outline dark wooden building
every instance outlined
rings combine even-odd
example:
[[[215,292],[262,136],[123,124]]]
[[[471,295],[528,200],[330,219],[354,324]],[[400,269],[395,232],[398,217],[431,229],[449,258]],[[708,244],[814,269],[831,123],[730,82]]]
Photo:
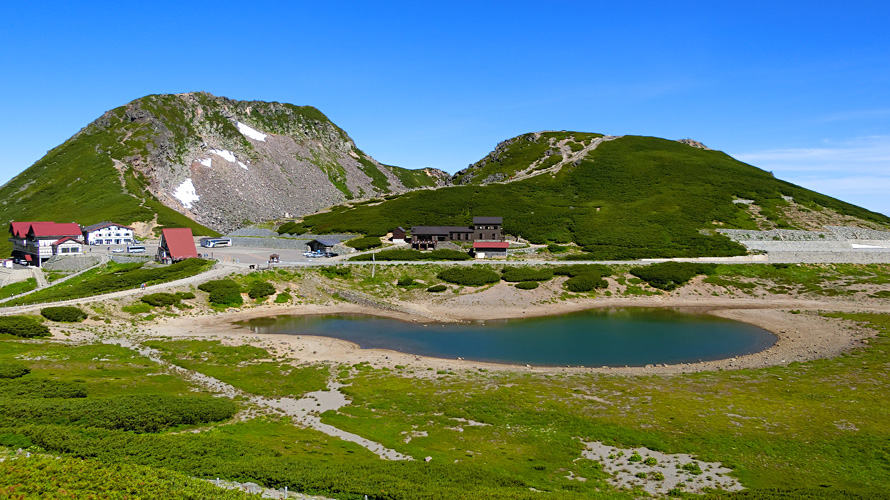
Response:
[[[406,230],[402,227],[401,226],[392,230],[392,239],[393,241],[398,240],[402,240],[403,242],[406,238]]]
[[[334,246],[340,243],[340,241],[336,239],[316,239],[307,243],[307,246],[310,252],[313,252],[319,254],[323,254],[332,253]]]
[[[473,228],[474,230],[473,241],[503,241],[503,235],[501,227],[503,221],[502,217],[473,217]]]
[[[435,249],[438,243],[446,241],[464,242],[487,241],[503,241],[503,234],[501,229],[502,217],[473,217],[473,226],[414,226],[411,230],[411,243],[413,248],[422,250]]]

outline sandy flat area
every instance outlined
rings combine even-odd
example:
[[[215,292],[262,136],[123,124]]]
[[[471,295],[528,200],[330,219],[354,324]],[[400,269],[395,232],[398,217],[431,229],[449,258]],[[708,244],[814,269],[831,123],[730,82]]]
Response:
[[[351,364],[368,362],[377,367],[404,366],[416,376],[425,376],[440,370],[515,370],[556,373],[595,372],[632,375],[645,374],[671,374],[701,371],[757,368],[835,356],[856,347],[866,345],[875,332],[849,321],[822,317],[818,311],[873,312],[890,312],[890,303],[878,301],[868,304],[853,301],[693,296],[659,296],[624,298],[603,297],[530,303],[527,296],[511,296],[516,290],[505,285],[498,285],[482,293],[461,295],[434,303],[401,303],[398,312],[343,302],[289,306],[269,304],[224,313],[159,319],[158,323],[142,328],[142,334],[151,337],[180,337],[218,339],[228,344],[250,344],[267,348],[278,357],[296,362],[327,362]],[[380,349],[362,349],[354,343],[333,338],[280,334],[260,334],[233,322],[267,316],[354,313],[375,315],[416,322],[442,321],[447,322],[529,317],[560,314],[594,308],[621,308],[625,307],[667,307],[708,314],[752,324],[772,332],[777,338],[775,345],[761,352],[729,359],[692,363],[622,367],[545,367],[489,363],[469,360],[432,358]]]

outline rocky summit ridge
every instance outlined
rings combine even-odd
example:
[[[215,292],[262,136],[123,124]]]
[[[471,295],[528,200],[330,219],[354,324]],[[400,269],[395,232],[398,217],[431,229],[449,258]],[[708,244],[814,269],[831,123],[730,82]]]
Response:
[[[451,176],[436,169],[412,170],[381,164],[358,148],[348,134],[313,107],[271,102],[234,100],[201,92],[190,93],[150,95],[108,111],[0,189],[6,203],[0,210],[7,220],[47,218],[46,202],[66,202],[68,216],[85,224],[107,219],[129,224],[134,223],[145,233],[164,225],[180,225],[190,218],[198,232],[228,231],[252,222],[299,216],[352,199],[366,198],[447,184]]]

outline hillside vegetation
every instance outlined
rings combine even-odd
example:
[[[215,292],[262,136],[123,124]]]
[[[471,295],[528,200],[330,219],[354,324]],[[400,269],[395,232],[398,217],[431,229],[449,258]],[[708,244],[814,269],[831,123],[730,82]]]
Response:
[[[716,227],[757,229],[745,206],[733,203],[736,198],[750,199],[765,209],[761,213],[784,225],[781,212],[773,208],[787,203],[783,196],[790,196],[800,206],[816,211],[826,208],[867,221],[890,225],[890,218],[774,178],[773,174],[736,160],[722,152],[695,148],[673,141],[649,137],[627,136],[602,143],[581,159],[558,170],[512,182],[457,186],[428,191],[410,192],[376,205],[336,207],[331,211],[306,217],[300,227],[315,233],[338,232],[357,232],[369,235],[383,235],[396,226],[469,224],[473,216],[503,216],[505,232],[538,243],[577,243],[594,258],[619,259],[646,257],[726,256],[745,254],[744,248],[713,231]],[[489,157],[470,182],[481,182],[499,173],[506,179],[544,158],[555,140],[570,139],[576,132],[523,135]],[[585,135],[579,147],[593,139]]]
[[[350,199],[444,184],[443,173],[434,169],[412,170],[380,164],[356,147],[347,134],[316,108],[271,102],[233,100],[202,93],[150,95],[111,109],[0,188],[0,221],[48,220],[86,225],[112,220],[122,224],[147,223],[143,236],[164,227],[190,227],[196,235],[212,235],[255,221],[311,212]],[[188,180],[196,196],[190,201],[177,193]],[[8,255],[11,246],[4,238],[0,239],[0,255]],[[274,140],[248,140],[271,135]]]

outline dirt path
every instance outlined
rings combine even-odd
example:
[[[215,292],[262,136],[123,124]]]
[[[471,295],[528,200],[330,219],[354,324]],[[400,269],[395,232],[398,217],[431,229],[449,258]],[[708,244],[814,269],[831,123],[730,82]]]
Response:
[[[193,370],[189,370],[170,363],[162,358],[160,351],[144,346],[125,338],[112,338],[103,341],[104,343],[115,344],[131,349],[198,385],[212,392],[231,399],[244,396],[252,403],[263,408],[274,410],[292,417],[296,423],[319,431],[330,436],[355,443],[378,455],[381,459],[394,460],[413,460],[413,458],[403,454],[360,436],[321,422],[320,415],[329,410],[336,410],[351,403],[339,389],[343,386],[332,380],[328,382],[328,390],[317,391],[306,394],[303,398],[268,398],[247,393],[217,379]]]

